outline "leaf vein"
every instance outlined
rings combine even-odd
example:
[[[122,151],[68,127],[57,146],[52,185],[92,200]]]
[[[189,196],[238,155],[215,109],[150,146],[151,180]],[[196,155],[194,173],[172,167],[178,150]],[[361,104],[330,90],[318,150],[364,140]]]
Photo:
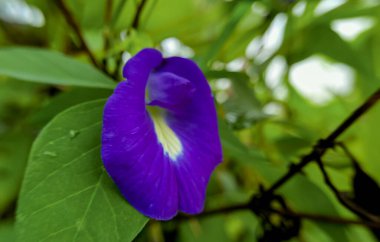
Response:
[[[25,196],[27,196],[33,192],[36,189],[43,184],[44,184],[44,182],[54,175],[63,168],[68,166],[74,163],[89,154],[95,150],[100,147],[100,145],[96,145],[96,146],[92,148],[86,152],[82,153],[81,155],[62,165],[58,168],[54,170],[37,184],[31,189],[27,192]]]
[[[94,186],[94,191],[93,191],[87,206],[83,215],[80,223],[77,228],[77,230],[73,238],[73,241],[76,241],[80,231],[81,231],[83,224],[90,208],[93,202],[98,189],[101,183],[102,178],[104,174],[104,172],[103,171],[99,177],[98,181]]]

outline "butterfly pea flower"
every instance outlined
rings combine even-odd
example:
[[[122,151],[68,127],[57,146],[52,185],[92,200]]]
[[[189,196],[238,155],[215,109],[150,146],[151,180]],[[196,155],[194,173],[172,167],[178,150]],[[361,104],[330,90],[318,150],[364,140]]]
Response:
[[[189,214],[197,214],[203,210],[207,185],[211,174],[215,168],[222,160],[222,153],[220,139],[218,132],[216,112],[211,91],[206,79],[197,65],[191,60],[179,57],[163,58],[160,52],[154,49],[144,49],[138,53],[125,64],[122,75],[127,79],[119,83],[105,105],[103,118],[102,141],[102,160],[107,171],[118,187],[122,194],[129,203],[144,215],[159,220],[167,220],[173,218],[179,211]]]

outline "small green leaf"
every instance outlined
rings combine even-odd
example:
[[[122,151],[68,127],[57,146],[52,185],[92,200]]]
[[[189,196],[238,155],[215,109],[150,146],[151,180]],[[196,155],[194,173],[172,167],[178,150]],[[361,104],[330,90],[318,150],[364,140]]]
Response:
[[[17,216],[16,229],[19,241],[132,241],[146,223],[148,219],[131,207],[122,197],[114,184],[105,171],[100,158],[100,143],[101,123],[104,101],[97,100],[80,104],[59,114],[43,129],[33,145],[19,201]]]
[[[9,76],[20,80],[27,81],[51,84],[90,87],[106,88],[113,89],[115,86],[111,79],[95,68],[87,64],[68,57],[58,52],[34,48],[14,47],[9,48],[0,48],[0,75]]]

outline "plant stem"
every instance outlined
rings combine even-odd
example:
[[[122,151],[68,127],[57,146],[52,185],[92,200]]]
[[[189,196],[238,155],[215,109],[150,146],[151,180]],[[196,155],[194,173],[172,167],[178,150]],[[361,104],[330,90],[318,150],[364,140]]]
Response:
[[[68,24],[73,30],[77,36],[80,42],[83,49],[87,54],[94,66],[101,70],[103,70],[103,69],[96,60],[95,56],[93,55],[88,46],[85,40],[79,25],[74,18],[69,9],[66,5],[64,1],[65,0],[56,0],[55,2],[62,13],[65,19]]]
[[[321,140],[315,145],[310,153],[302,157],[301,161],[297,164],[292,166],[285,175],[284,175],[268,189],[264,191],[264,195],[268,195],[272,194],[288,180],[300,171],[308,164],[312,161],[322,157],[325,152],[329,148],[333,147],[336,140],[341,134],[345,131],[357,120],[366,112],[378,102],[380,98],[380,89],[379,89],[369,97],[361,106],[356,109],[324,140]]]
[[[334,147],[337,138],[345,131],[366,112],[378,102],[380,98],[380,89],[374,93],[360,106],[356,109],[325,139],[320,141],[315,145],[310,153],[302,157],[301,161],[297,164],[290,167],[287,173],[284,175],[268,189],[261,192],[260,197],[263,198],[267,198],[273,196],[275,191],[301,170],[301,169],[312,161],[317,161],[318,164],[323,174],[325,181],[332,190],[342,204],[351,210],[370,220],[368,221],[355,220],[329,216],[305,213],[296,213],[289,210],[278,210],[269,207],[270,211],[284,216],[298,217],[306,219],[341,224],[345,224],[360,225],[372,228],[380,228],[380,221],[375,217],[370,214],[364,212],[356,207],[352,208],[351,204],[347,204],[347,200],[343,199],[338,190],[334,186],[329,178],[327,173],[324,168],[321,159],[324,153],[330,148]],[[207,211],[195,216],[177,216],[178,220],[193,218],[200,218],[217,214],[222,214],[242,210],[251,210],[251,211],[263,209],[262,207],[254,208],[255,204],[250,201],[247,203],[234,205],[229,207],[220,208]]]
[[[351,211],[360,216],[367,219],[367,220],[375,222],[380,222],[380,220],[378,217],[367,212],[352,202],[343,197],[339,191],[334,185],[331,180],[326,170],[325,169],[321,159],[319,159],[321,158],[317,159],[317,163],[321,171],[324,178],[326,184],[333,192],[335,196],[339,201],[339,202]]]
[[[132,27],[134,29],[138,29],[139,25],[139,23],[143,9],[147,2],[147,0],[141,0],[140,4],[137,6],[136,13],[133,20],[131,28]]]
[[[110,47],[111,43],[111,38],[112,34],[111,32],[110,23],[112,15],[112,12],[113,0],[106,0],[106,3],[104,17],[103,40],[104,38],[104,55],[105,55],[102,61],[102,65],[105,71],[106,69],[107,71],[108,62],[108,58],[107,60],[108,55],[108,51]]]
[[[349,219],[324,215],[306,213],[302,213],[298,212],[297,213],[288,211],[276,210],[272,211],[276,213],[284,216],[297,217],[304,219],[323,222],[336,224],[357,225],[363,226],[371,228],[380,228],[380,223],[376,222],[365,221],[359,220]]]
[[[328,223],[348,225],[356,225],[363,226],[371,228],[380,228],[380,222],[365,221],[338,217],[316,214],[299,212],[287,211],[273,208],[269,211],[283,216],[293,217],[297,217],[303,219]],[[206,211],[198,215],[192,216],[184,215],[180,215],[175,218],[181,222],[182,220],[195,219],[203,218],[209,216],[219,214],[224,214],[244,210],[250,210],[252,205],[253,204],[246,203],[240,204],[227,207],[220,208]]]

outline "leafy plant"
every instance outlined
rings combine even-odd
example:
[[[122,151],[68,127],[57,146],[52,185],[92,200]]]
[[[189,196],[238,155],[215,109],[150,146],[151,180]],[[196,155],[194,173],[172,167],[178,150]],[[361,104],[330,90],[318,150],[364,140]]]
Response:
[[[29,1],[0,1],[0,241],[272,241],[375,241],[379,238],[380,220],[376,202],[379,195],[379,128],[380,110],[377,104],[379,98],[380,4],[361,0],[323,7],[328,1],[306,1],[267,0],[253,1],[139,0],[75,1],[69,0]],[[180,214],[168,222],[155,221],[144,216],[127,202],[104,168],[100,153],[103,109],[106,101],[121,80],[124,63],[142,49],[147,47],[159,49],[166,56],[183,56],[192,58],[204,72],[212,89],[218,116],[218,126],[223,148],[223,161],[214,172],[208,187],[204,212],[197,215]],[[329,100],[320,102],[305,94],[294,79],[295,68],[315,55],[324,61],[321,65],[339,64],[350,70],[352,81],[344,80],[349,90],[345,94],[329,89]],[[348,20],[367,21],[368,26],[349,40],[339,29],[339,22]],[[274,61],[282,58],[282,67],[273,69]],[[302,82],[307,82],[308,76],[321,73],[305,73]],[[335,76],[326,82],[337,83]]]

